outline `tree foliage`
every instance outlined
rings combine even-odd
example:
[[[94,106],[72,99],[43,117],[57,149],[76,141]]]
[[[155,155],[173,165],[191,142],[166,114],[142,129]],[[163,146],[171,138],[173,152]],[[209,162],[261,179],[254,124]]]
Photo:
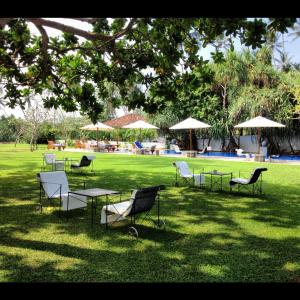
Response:
[[[174,82],[180,80],[185,81],[186,72],[196,70],[192,76],[196,75],[198,65],[204,63],[198,53],[199,49],[218,40],[220,36],[240,39],[241,43],[254,49],[260,47],[266,40],[267,31],[284,32],[296,22],[296,18],[278,18],[269,20],[240,18],[134,18],[130,19],[122,18],[111,19],[95,18],[76,19],[92,25],[92,31],[88,31],[41,18],[1,18],[0,23],[0,73],[4,87],[6,103],[11,108],[18,106],[25,107],[27,97],[30,92],[42,95],[45,108],[61,108],[68,112],[78,110],[89,116],[94,123],[105,109],[103,99],[109,98],[112,106],[126,105],[132,109],[141,108],[150,113],[165,110],[168,101],[176,102],[177,88]],[[58,37],[49,37],[44,27],[50,27],[61,31],[62,35]],[[29,31],[28,23],[33,24],[41,34],[37,37]],[[222,53],[217,50],[213,56],[216,62],[220,62],[224,59]],[[118,90],[118,94],[109,96],[108,85],[114,85]],[[131,87],[144,84],[150,93],[145,93],[138,89]],[[177,67],[183,65],[183,74],[179,73]],[[154,73],[147,72],[150,68]],[[49,96],[45,91],[51,92]]]

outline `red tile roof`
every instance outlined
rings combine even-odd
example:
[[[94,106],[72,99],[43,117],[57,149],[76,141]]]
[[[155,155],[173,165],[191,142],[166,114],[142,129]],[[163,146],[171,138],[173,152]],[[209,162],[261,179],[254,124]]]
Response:
[[[145,121],[145,119],[143,116],[136,114],[135,114],[131,113],[133,114],[128,114],[124,116],[103,122],[106,125],[116,128],[120,128],[128,124],[141,120]]]

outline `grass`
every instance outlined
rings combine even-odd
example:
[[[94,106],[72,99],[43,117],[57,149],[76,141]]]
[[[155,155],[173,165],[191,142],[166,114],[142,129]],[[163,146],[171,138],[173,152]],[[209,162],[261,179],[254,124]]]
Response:
[[[256,163],[198,159],[185,159],[194,169],[232,171],[236,177],[239,170],[250,173],[255,166],[265,166],[269,169],[264,174],[264,186],[265,195],[261,196],[225,192],[221,193],[195,190],[182,186],[174,188],[175,170],[171,163],[175,158],[135,155],[131,156],[97,153],[94,165],[96,176],[83,176],[67,173],[72,188],[81,187],[83,179],[88,182],[88,187],[98,187],[118,190],[123,192],[125,197],[134,188],[166,183],[167,189],[161,194],[161,214],[167,225],[166,231],[157,230],[150,223],[140,227],[141,238],[137,241],[128,235],[126,228],[112,228],[107,231],[100,226],[98,213],[98,223],[91,227],[89,211],[73,211],[68,223],[64,218],[59,218],[55,209],[45,209],[41,215],[37,209],[38,197],[38,186],[34,176],[41,170],[43,148],[31,153],[28,145],[20,145],[0,144],[0,281],[5,282],[207,282],[292,282],[300,278],[300,205],[299,201],[300,189],[300,166],[270,163]],[[76,153],[55,151],[58,157],[80,158],[82,154]]]

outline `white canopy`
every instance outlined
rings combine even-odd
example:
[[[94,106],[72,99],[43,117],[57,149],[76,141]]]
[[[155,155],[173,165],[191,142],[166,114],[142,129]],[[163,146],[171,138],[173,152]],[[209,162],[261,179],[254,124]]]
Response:
[[[189,117],[183,121],[169,128],[169,129],[174,130],[185,129],[189,129],[190,148],[191,151],[192,149],[192,134],[191,130],[194,129],[202,129],[211,127],[211,126],[203,122],[197,120],[193,118]]]
[[[124,126],[121,128],[134,129],[159,129],[159,128],[144,121],[140,120],[135,122],[134,122]]]
[[[100,122],[99,122],[95,124],[90,124],[83,127],[81,127],[81,129],[86,130],[96,131],[101,130],[105,130],[105,131],[109,130],[113,130],[114,128],[104,124]]]
[[[176,130],[181,129],[194,129],[203,128],[207,128],[211,127],[211,126],[207,124],[190,117],[185,120],[169,128],[170,129]]]
[[[263,117],[259,116],[252,119],[242,123],[235,126],[233,127],[238,128],[258,128],[275,127],[285,127],[285,125],[275,122]]]
[[[233,127],[238,128],[257,128],[258,133],[257,138],[257,142],[258,146],[257,151],[258,155],[260,152],[260,146],[261,132],[261,128],[283,127],[285,127],[285,125],[275,122],[263,117],[259,116],[252,119],[242,123],[235,126]]]

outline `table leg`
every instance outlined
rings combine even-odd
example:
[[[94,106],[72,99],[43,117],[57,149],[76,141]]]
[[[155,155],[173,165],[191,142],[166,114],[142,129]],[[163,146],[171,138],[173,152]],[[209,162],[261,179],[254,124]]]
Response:
[[[221,178],[221,192],[222,190],[222,175],[220,176]]]
[[[92,225],[93,227],[93,223],[94,211],[94,199],[92,196]]]
[[[107,231],[108,227],[107,220],[107,216],[108,210],[107,211],[108,200],[108,195],[106,195],[106,226],[105,226]]]

